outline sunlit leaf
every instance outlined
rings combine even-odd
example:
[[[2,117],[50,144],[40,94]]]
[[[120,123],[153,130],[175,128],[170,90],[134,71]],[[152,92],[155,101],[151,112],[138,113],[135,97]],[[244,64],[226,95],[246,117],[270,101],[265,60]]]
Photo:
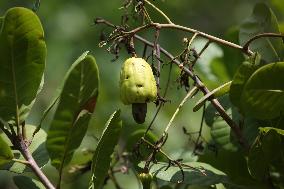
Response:
[[[217,98],[218,97],[222,96],[229,92],[230,88],[232,82],[230,81],[216,88],[210,92],[208,93],[199,100],[195,105],[193,109],[194,112],[199,110],[204,104],[207,100],[213,97]]]
[[[258,129],[261,130],[259,131],[266,133],[267,133],[271,130],[274,130],[279,134],[284,136],[284,130],[282,129],[280,129],[272,127],[262,127]]]
[[[59,103],[49,129],[47,139],[46,146],[51,159],[51,164],[57,168],[61,174],[64,167],[66,165],[70,162],[75,150],[79,147],[86,133],[91,115],[95,107],[98,94],[99,82],[98,68],[92,55],[87,55],[86,51],[82,56],[79,57],[71,67],[65,77],[64,84],[59,99]]]
[[[107,175],[108,170],[110,166],[111,158],[112,153],[113,155],[114,149],[114,148],[117,144],[120,134],[122,127],[122,122],[120,118],[120,110],[118,110],[113,113],[107,122],[105,128],[101,137],[98,144],[93,157],[92,168],[92,178],[91,187],[94,189],[99,189],[103,186],[104,180]]]
[[[29,177],[23,176],[15,176],[14,175],[13,180],[15,184],[18,188],[19,189],[45,189],[44,185],[39,181],[36,180]]]
[[[284,82],[283,84],[284,78],[284,62],[279,62],[275,63],[272,63],[264,66],[259,69],[250,77],[245,86],[241,97],[241,101],[242,109],[246,115],[249,115],[259,119],[272,119],[277,117],[281,115],[284,110]]]
[[[280,33],[278,26],[277,19],[272,10],[262,3],[258,3],[254,8],[252,15],[241,25],[239,37],[241,45],[243,45],[251,38],[258,34],[263,33]],[[253,41],[250,46],[251,50],[261,53],[262,58],[268,62],[272,62],[279,61],[283,60],[284,56],[284,46],[283,42],[281,38],[264,38]]]
[[[44,38],[44,33],[39,19],[35,13],[28,9],[19,7],[15,7],[8,10],[5,15],[2,25],[2,31],[0,35],[0,112],[0,116],[3,121],[12,123],[21,124],[27,116],[39,90],[42,81],[43,73],[45,67],[46,49]]]
[[[6,164],[6,163],[10,162],[13,158],[14,157],[10,147],[3,139],[0,135],[0,165]]]
[[[32,142],[29,147],[29,150],[40,168],[44,167],[47,163],[49,161],[49,157],[45,147],[46,136],[46,132],[44,130],[40,129],[33,139]],[[22,173],[27,171],[31,171],[31,169],[22,163],[14,162],[6,165],[0,168],[13,172],[18,173]],[[26,135],[28,139],[32,138],[33,131],[35,130],[36,126],[30,125],[26,125]],[[15,156],[16,159],[25,160],[25,159],[20,153],[16,153]]]

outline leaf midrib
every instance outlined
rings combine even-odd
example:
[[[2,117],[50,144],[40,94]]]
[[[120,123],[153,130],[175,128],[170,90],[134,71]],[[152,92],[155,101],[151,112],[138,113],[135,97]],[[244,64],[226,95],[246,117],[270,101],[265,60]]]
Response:
[[[15,98],[14,97],[15,101],[16,115],[16,126],[19,127],[20,125],[19,121],[19,117],[18,100],[17,87],[15,71],[15,67],[14,63],[15,65],[14,54],[14,33],[11,40],[11,66],[12,72],[13,86]]]

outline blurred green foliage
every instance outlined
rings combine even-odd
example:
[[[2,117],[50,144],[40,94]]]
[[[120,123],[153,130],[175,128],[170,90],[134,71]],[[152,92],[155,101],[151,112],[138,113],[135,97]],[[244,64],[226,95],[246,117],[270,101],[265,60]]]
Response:
[[[105,27],[93,25],[93,18],[102,17],[114,23],[119,24],[123,11],[118,8],[122,6],[123,0],[106,1],[100,0],[84,0],[80,1],[72,0],[66,1],[50,0],[41,2],[41,6],[37,12],[44,28],[48,52],[45,74],[45,83],[28,120],[28,124],[38,124],[44,110],[55,96],[56,90],[60,85],[66,72],[72,63],[82,52],[89,50],[95,57],[100,70],[101,84],[99,98],[91,126],[78,152],[72,160],[73,164],[85,162],[89,159],[88,155],[82,155],[82,148],[95,149],[97,142],[94,138],[99,137],[110,114],[118,108],[122,108],[122,117],[125,125],[123,133],[128,134],[140,127],[145,127],[153,116],[156,108],[154,104],[149,105],[146,123],[142,126],[138,126],[132,119],[130,106],[124,106],[119,99],[119,90],[118,86],[120,66],[128,55],[122,51],[121,56],[116,62],[110,62],[113,57],[105,49],[98,47],[99,39],[103,31],[108,31]],[[228,35],[233,28],[240,25],[242,21],[250,15],[254,5],[258,2],[265,2],[273,9],[280,23],[284,23],[284,5],[283,0],[217,0],[200,0],[158,0],[154,2],[176,23],[191,27],[222,38],[228,38],[228,40],[236,40]],[[175,128],[170,130],[170,136],[164,149],[175,158],[182,157],[189,162],[193,158],[186,152],[192,145],[182,130],[183,126],[189,131],[198,131],[201,118],[201,111],[193,113],[192,108],[196,101],[191,101],[186,104],[174,123]],[[230,67],[229,73],[225,73],[222,66],[210,66],[211,61],[219,62],[215,65],[225,64],[228,68],[228,57],[223,57],[224,48],[214,44],[208,50],[198,64],[198,68],[201,77],[211,89],[229,80],[237,67],[235,62]],[[177,90],[176,82],[179,73],[178,69],[174,68],[168,97],[171,101],[162,110],[154,124],[154,132],[159,133],[166,125],[185,93],[183,89]],[[159,40],[160,44],[175,55],[183,49],[182,42],[183,37],[190,37],[181,32],[163,31]],[[65,188],[86,188],[88,184],[89,173],[82,174],[79,180],[73,175],[66,173]],[[33,9],[34,0],[0,0],[0,15],[4,14],[7,9],[16,6],[22,6]],[[131,172],[130,176],[120,175],[119,183],[128,183],[128,188],[135,188],[139,185]],[[0,188],[11,188],[10,181],[7,177],[8,172],[0,172]],[[48,176],[55,180],[57,179],[54,168],[47,166],[45,170]],[[203,137],[209,140],[209,128],[205,127],[203,131]],[[194,44],[196,49],[200,49],[205,42],[201,40]],[[162,70],[162,76],[167,77],[168,67]],[[44,129],[48,128],[51,123],[47,120],[43,125]],[[155,14],[154,21],[161,21],[160,17]],[[152,39],[153,35],[147,32],[146,36]],[[106,188],[113,188],[112,184],[108,184]],[[137,52],[142,53],[142,46]],[[162,81],[162,88],[167,81]],[[180,151],[176,149],[185,149]]]

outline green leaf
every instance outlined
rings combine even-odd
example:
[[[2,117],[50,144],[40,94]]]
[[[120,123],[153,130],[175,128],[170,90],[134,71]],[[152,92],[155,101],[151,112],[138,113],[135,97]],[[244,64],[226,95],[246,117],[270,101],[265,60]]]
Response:
[[[42,183],[34,179],[24,176],[15,176],[14,175],[13,180],[15,184],[18,188],[19,189],[45,189],[45,188]]]
[[[38,133],[34,137],[29,147],[29,150],[40,168],[44,167],[47,163],[49,161],[49,157],[45,147],[46,136],[46,132],[44,130],[40,129]],[[12,162],[0,168],[3,169],[8,170],[15,173],[22,173],[28,171],[30,173],[31,169],[25,165],[21,163],[16,162]],[[28,139],[31,139],[36,126],[32,125],[25,125],[26,129],[26,135]],[[20,153],[15,153],[15,158],[22,160],[26,160],[25,159]],[[8,141],[7,137],[5,139]]]
[[[184,178],[183,184],[194,185],[205,186],[209,186],[214,184],[223,183],[229,183],[229,180],[227,176],[221,171],[215,168],[208,164],[199,162],[191,162],[183,164],[187,166],[183,166]],[[180,168],[176,166],[171,166],[167,169],[169,163],[159,162],[151,165],[150,166],[149,172],[155,177],[164,181],[175,183],[182,181],[182,172]],[[143,168],[145,164],[145,162],[139,163],[139,167]]]
[[[236,184],[242,186],[238,188],[256,189],[260,189],[260,188],[264,189],[267,187],[261,187],[264,185],[261,183],[257,183],[250,175],[248,171],[247,164],[245,157],[242,153],[241,151],[236,151],[234,152],[222,149],[221,149],[216,152],[214,152],[207,150],[204,154],[199,157],[199,161],[202,162],[209,164],[214,167],[223,172],[229,177],[232,182]]]
[[[248,158],[248,165],[250,172],[251,175],[255,178],[259,180],[266,180],[269,176],[270,167],[274,166],[273,171],[277,172],[278,171],[282,171],[284,158],[283,159],[284,152],[283,148],[284,136],[278,132],[280,130],[276,129],[277,130],[270,128],[262,128],[261,127],[259,136],[256,140],[250,151]]]
[[[214,96],[216,98],[224,95],[229,92],[230,88],[232,82],[230,82],[232,81],[228,82],[216,88],[210,92],[208,93],[199,100],[195,105],[193,109],[194,112],[198,111],[204,104],[207,100]]]
[[[258,34],[271,32],[272,33],[280,33],[278,26],[277,19],[272,10],[262,3],[258,3],[254,8],[252,15],[241,25],[239,37],[241,45],[243,45],[251,38]],[[279,38],[264,38],[253,41],[251,44],[249,49],[260,53],[263,59],[269,62],[281,61],[284,57],[284,46],[283,41]]]
[[[0,17],[0,35],[1,33],[2,24],[4,20],[4,18],[3,17]]]
[[[246,115],[255,117],[262,120],[265,119],[272,119],[277,117],[281,115],[284,110],[284,82],[283,84],[284,78],[284,62],[279,62],[275,63],[271,63],[260,68],[256,71],[254,73],[249,79],[245,85],[244,90],[241,97],[241,101],[242,109]]]
[[[267,176],[268,172],[269,169],[268,164],[264,156],[264,154],[262,150],[261,146],[254,146],[250,151],[250,153],[248,159],[248,165],[249,171],[251,175],[252,176],[257,179],[262,180]]]
[[[284,136],[284,130],[272,127],[262,127],[258,129],[261,130],[259,131],[266,133],[267,133],[271,130],[274,130],[279,134]]]
[[[6,122],[15,122],[19,125],[24,121],[28,114],[39,90],[42,81],[45,65],[46,51],[46,47],[44,39],[44,33],[39,19],[35,13],[28,9],[19,7],[9,9],[6,13],[2,25],[2,31],[0,35],[0,108],[1,119]]]
[[[6,164],[7,163],[11,161],[14,157],[10,147],[3,139],[0,135],[0,165]]]
[[[103,186],[104,180],[107,175],[108,170],[110,166],[111,159],[111,155],[113,154],[115,146],[117,145],[119,137],[121,132],[122,126],[122,122],[120,118],[120,110],[116,110],[110,117],[106,124],[105,128],[101,137],[98,144],[93,157],[92,168],[92,180],[91,184],[93,189],[99,189]]]
[[[227,150],[233,151],[237,151],[237,147],[232,143],[231,138],[231,129],[225,121],[219,116],[218,115],[216,110],[212,104],[211,104],[206,108],[205,113],[205,121],[208,126],[211,127],[211,135],[214,142],[217,146]],[[228,115],[232,115],[232,119],[235,120],[233,121],[238,120],[239,116],[235,108],[232,107],[232,105],[229,100],[228,96],[224,96],[218,100],[220,101],[220,102],[223,106],[225,110]]]
[[[229,96],[232,103],[236,106],[240,108],[241,106],[241,97],[244,87],[246,83],[249,78],[257,68],[257,67],[255,64],[248,61],[246,61],[242,63],[238,69],[235,74],[231,85],[230,88]]]
[[[130,152],[132,151],[136,143],[143,137],[145,132],[146,132],[146,129],[139,129],[135,131],[134,131],[128,136],[126,144],[126,149]],[[155,143],[158,139],[158,138],[153,132],[149,131],[144,138],[150,142]],[[142,145],[140,150],[141,156],[149,154],[151,151],[151,149],[147,148],[148,147],[142,148]]]
[[[57,168],[61,174],[63,169],[71,160],[75,150],[79,147],[86,133],[91,115],[95,107],[98,94],[99,84],[99,72],[93,56],[89,55],[85,52],[79,57],[71,67],[65,77],[64,86],[60,94],[59,103],[49,129],[47,139],[46,146],[51,159],[51,164]]]
[[[227,150],[236,151],[237,149],[237,148],[231,141],[231,129],[227,124],[222,118],[218,118],[214,123],[211,129],[211,134],[212,138],[218,145],[219,146]]]

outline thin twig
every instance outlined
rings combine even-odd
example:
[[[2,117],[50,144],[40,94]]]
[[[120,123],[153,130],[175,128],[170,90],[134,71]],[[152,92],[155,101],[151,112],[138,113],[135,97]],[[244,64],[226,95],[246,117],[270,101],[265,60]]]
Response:
[[[149,0],[144,0],[144,2],[145,2],[153,8],[158,12],[166,19],[168,23],[172,24],[173,23],[167,15],[157,7],[153,4],[148,1]]]
[[[195,143],[195,147],[193,152],[195,152],[197,149],[197,147],[199,143],[199,141],[202,136],[203,122],[204,124],[205,111],[206,103],[204,103],[203,108],[201,121],[199,130],[197,138]]]
[[[283,34],[271,33],[263,33],[261,34],[256,35],[248,40],[243,46],[244,51],[247,51],[249,49],[249,45],[254,41],[260,38],[265,37],[270,37],[283,38],[284,41],[284,36]]]
[[[188,51],[190,47],[195,38],[198,36],[198,33],[194,33],[194,35],[192,36],[190,41],[189,41],[187,45],[188,47]]]
[[[217,99],[213,98],[209,100],[215,108],[223,119],[229,125],[239,141],[239,142],[244,148],[247,152],[249,150],[249,146],[244,137],[239,127],[225,111],[224,109]],[[203,93],[205,95],[210,92],[209,90],[202,82],[192,71],[187,68],[183,66],[181,66],[181,64],[178,60],[174,59],[174,56],[170,53],[161,47],[160,48],[161,52],[166,56],[173,61],[173,63],[177,65],[180,69],[185,71],[193,80],[199,88]],[[152,43],[138,35],[134,35],[134,37],[143,43],[148,44],[148,46],[149,46],[153,47],[153,43]]]
[[[224,109],[217,99],[214,98],[210,99],[210,100],[212,104],[227,124],[229,125],[236,136],[239,142],[244,148],[247,152],[249,150],[249,146],[242,134],[242,133],[239,127],[225,111]],[[200,37],[201,36],[206,38],[213,42],[216,42],[227,46],[233,48],[240,50],[246,54],[251,55],[253,54],[253,52],[249,50],[248,51],[244,51],[242,46],[232,43],[204,33],[193,29],[175,25],[169,24],[163,24],[162,26],[170,28],[174,28],[179,29],[183,31],[187,31],[193,33],[198,33]],[[186,74],[187,73],[189,77],[191,77],[196,84],[199,88],[205,95],[210,92],[208,89],[194,73],[190,70],[182,65],[181,64],[178,60],[174,59],[174,56],[163,48],[161,47],[160,46],[160,51],[182,70],[184,70]],[[136,34],[134,34],[134,38],[149,46],[154,47],[153,43],[140,36]],[[112,27],[116,28],[118,27],[109,22],[103,19],[99,18],[97,18],[95,23],[102,23]],[[152,27],[148,25],[142,29]],[[157,27],[157,24],[154,23],[154,26]],[[162,24],[158,24],[159,27]],[[139,31],[140,29],[136,30]]]
[[[154,43],[153,54],[156,58],[157,62],[157,70],[156,77],[157,93],[159,98],[160,94],[160,71],[161,67],[160,64],[161,66],[160,55],[160,50],[158,42],[160,31],[160,29],[158,28],[156,28]]]
[[[59,95],[54,99],[53,100],[51,104],[50,104],[44,112],[42,116],[38,125],[34,131],[32,137],[32,139],[35,135],[41,128],[43,122],[50,111],[54,106],[56,104],[60,97],[60,95]]]
[[[144,46],[142,56],[144,60],[146,58],[146,54],[148,45],[146,43]]]
[[[23,160],[13,158],[12,161],[26,165],[30,165],[30,162]]]
[[[153,23],[149,23],[151,24],[144,25],[140,27],[134,29],[130,31],[124,31],[123,34],[128,35],[135,34],[145,29],[150,28],[166,28],[175,29],[191,33],[198,33],[198,35],[209,40],[209,41],[218,43],[219,44],[230,47],[230,48],[234,48],[241,51],[245,54],[251,56],[249,55],[253,55],[253,52],[249,50],[244,49],[243,47],[239,45],[225,40],[194,29],[187,27],[179,25],[173,24],[174,23],[167,24]],[[118,28],[118,26],[116,26],[108,21],[105,20],[101,18],[96,18],[95,20],[95,24],[101,24],[101,23],[105,24],[114,28]]]
[[[155,149],[159,150],[157,151],[159,152],[169,160],[173,162],[177,161],[173,159],[167,154],[167,153],[160,148],[157,149],[157,146],[153,144],[144,138],[142,138],[143,142],[144,142],[152,148]],[[197,171],[201,171],[200,170],[194,167],[192,167],[183,163],[180,163],[180,165],[187,166],[185,167],[190,168]]]
[[[130,31],[124,32],[123,33],[127,35],[134,34],[136,34],[141,31],[150,28],[154,28],[158,27],[162,29],[163,28],[165,28],[174,29],[191,33],[196,33],[200,36],[205,38],[211,41],[211,42],[215,42],[219,44],[223,45],[240,50],[241,51],[247,55],[249,55],[249,56],[253,54],[253,52],[248,49],[245,49],[241,46],[231,42],[225,40],[208,34],[191,28],[175,24],[169,24],[153,23],[149,23],[151,24],[144,25],[140,27],[138,27]]]
[[[171,118],[169,122],[164,131],[164,133],[167,133],[168,130],[172,124],[173,121],[176,116],[184,104],[188,99],[189,98],[191,98],[193,94],[195,94],[198,89],[195,85],[192,89],[193,90],[190,90],[181,102]]]
[[[163,105],[163,102],[159,104],[159,106],[156,111],[151,121],[144,134],[143,137],[145,137],[151,128],[154,122],[155,121],[158,114]]]
[[[210,39],[208,42],[207,40],[207,42],[198,54],[198,57],[194,60],[190,66],[190,70],[191,68],[192,70],[195,65],[198,59],[204,52],[209,46],[211,43]]]
[[[151,128],[154,122],[155,121],[158,114],[160,110],[164,104],[165,102],[162,101],[159,105],[159,106],[156,111],[153,118],[152,119],[152,120],[146,130],[146,131],[143,136],[144,137],[146,136],[148,132]],[[165,99],[167,94],[171,78],[172,66],[174,64],[170,63],[169,74],[168,72],[168,77],[166,85],[163,96],[163,99]]]

